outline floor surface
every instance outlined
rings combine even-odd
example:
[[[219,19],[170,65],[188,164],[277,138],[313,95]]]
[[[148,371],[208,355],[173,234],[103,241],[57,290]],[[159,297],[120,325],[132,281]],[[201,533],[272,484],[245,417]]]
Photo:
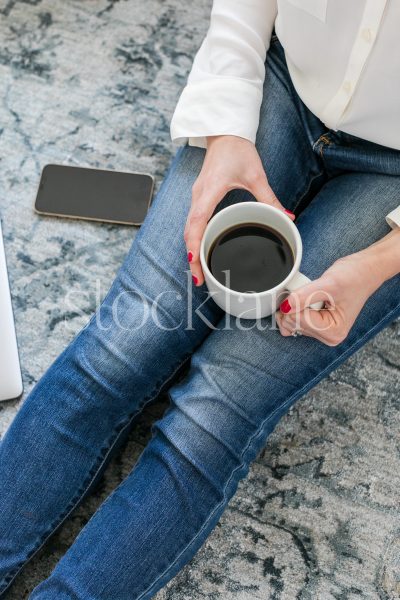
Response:
[[[136,232],[131,228],[39,217],[32,209],[41,168],[49,162],[154,173],[158,187],[175,150],[169,138],[169,121],[195,52],[207,28],[211,0],[84,0],[0,0],[0,209],[3,223],[26,393],[93,312],[97,295],[103,297]],[[386,600],[400,597],[399,555],[400,423],[400,323],[394,323],[300,401],[280,423],[207,542],[190,563],[157,596],[157,600],[360,600]],[[20,576],[8,596],[9,600],[24,600],[39,581],[47,576],[101,501],[129,473],[147,441],[151,422],[163,413],[165,398],[145,412],[138,422],[122,455],[113,462],[98,492],[81,507]],[[0,406],[0,435],[4,432],[18,409],[18,402]],[[70,290],[76,292],[73,309],[68,302]]]

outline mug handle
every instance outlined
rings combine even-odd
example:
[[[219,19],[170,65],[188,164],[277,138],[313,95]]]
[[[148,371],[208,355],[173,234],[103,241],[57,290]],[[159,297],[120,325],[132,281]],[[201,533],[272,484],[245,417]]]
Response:
[[[301,287],[311,282],[311,279],[298,271],[295,276],[294,276],[286,287],[289,292],[292,292]],[[316,310],[321,310],[324,306],[324,301],[319,301],[314,303],[310,304],[309,308]]]

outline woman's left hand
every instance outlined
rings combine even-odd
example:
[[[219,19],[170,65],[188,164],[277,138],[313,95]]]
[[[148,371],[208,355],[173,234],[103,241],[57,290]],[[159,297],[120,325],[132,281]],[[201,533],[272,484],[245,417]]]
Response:
[[[276,314],[276,319],[282,336],[291,336],[295,330],[304,335],[312,337],[329,346],[336,346],[345,340],[354,322],[368,298],[382,283],[382,279],[379,273],[379,266],[371,257],[370,252],[362,251],[339,259],[319,278],[293,292],[284,300]],[[319,311],[307,308],[311,304],[320,300],[325,301],[325,308]]]

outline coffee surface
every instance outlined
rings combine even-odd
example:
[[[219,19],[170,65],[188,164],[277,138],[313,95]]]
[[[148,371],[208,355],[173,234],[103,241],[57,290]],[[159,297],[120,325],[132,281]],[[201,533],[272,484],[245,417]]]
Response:
[[[293,254],[289,244],[280,233],[266,226],[254,223],[245,223],[231,227],[220,234],[213,243],[209,251],[207,263],[212,274],[222,285],[239,292],[261,292],[271,289],[283,281],[293,268],[294,260]]]

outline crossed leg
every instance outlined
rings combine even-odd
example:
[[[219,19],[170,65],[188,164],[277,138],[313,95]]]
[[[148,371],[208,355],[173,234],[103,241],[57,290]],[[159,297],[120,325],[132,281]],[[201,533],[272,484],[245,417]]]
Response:
[[[188,307],[188,269],[183,231],[191,200],[191,188],[202,166],[205,150],[187,146],[179,149],[148,214],[108,294],[92,319],[51,366],[25,400],[0,445],[0,595],[7,589],[19,571],[79,503],[101,471],[111,453],[135,416],[168,382],[179,367],[201,344],[221,317],[222,311],[211,301],[201,307],[202,318]],[[289,209],[294,209],[308,190],[312,180],[321,173],[321,163],[313,153],[308,140],[311,129],[303,123],[311,122],[316,130],[321,125],[298,103],[293,103],[293,91],[281,55],[271,53],[265,85],[268,89],[262,106],[257,146],[275,191]],[[232,190],[220,206],[249,198],[243,190]],[[193,289],[193,307],[202,303],[205,289]],[[142,327],[144,318],[156,299],[158,308]],[[187,328],[189,311],[193,320]],[[153,485],[160,486],[156,478]]]
[[[335,348],[324,347],[313,339],[284,339],[264,321],[265,331],[211,330],[195,313],[192,329],[187,328],[187,266],[182,234],[190,202],[191,187],[200,170],[204,154],[200,148],[181,148],[111,289],[96,315],[49,369],[25,401],[0,445],[0,593],[6,590],[18,571],[80,501],[121,434],[145,403],[152,399],[185,359],[194,354],[188,378],[171,389],[171,406],[162,419],[154,424],[153,437],[130,475],[100,507],[48,580],[36,588],[31,598],[56,599],[150,598],[191,557],[210,532],[271,430],[288,406],[398,314],[398,279],[388,282],[370,300],[345,343]],[[351,175],[338,177],[328,183],[298,219],[305,246],[303,269],[308,276],[316,276],[337,257],[368,244],[385,233],[384,213],[395,207],[398,179],[373,177],[363,181]],[[313,154],[310,141],[322,133],[319,123],[293,98],[293,91],[283,69],[282,54],[270,54],[257,145],[275,193],[289,209],[300,208],[313,182],[324,179],[321,160]],[[158,323],[150,319],[149,326],[139,327],[146,305],[159,297]],[[222,314],[211,301],[201,309],[210,324],[219,324]],[[245,193],[235,189],[221,204],[247,199]],[[380,204],[365,197],[364,183],[380,198]],[[195,302],[202,302],[204,289],[194,290]],[[117,305],[118,324],[113,311]]]
[[[131,473],[98,510],[47,580],[39,585],[31,596],[32,600],[102,599],[114,597],[120,600],[148,600],[188,562],[216,525],[229,500],[278,421],[293,403],[385,326],[400,315],[399,275],[384,284],[368,301],[346,340],[336,347],[328,347],[311,338],[285,338],[273,327],[271,318],[248,322],[249,329],[245,331],[231,323],[232,329],[224,328],[226,320],[221,319],[219,328],[211,332],[193,355],[189,372],[185,379],[170,388],[171,403],[164,416],[153,424],[152,437]],[[304,272],[317,277],[334,259],[366,247],[389,231],[383,216],[392,209],[400,192],[400,178],[379,175],[347,174],[330,181],[303,212],[298,222],[307,251],[304,258]]]

